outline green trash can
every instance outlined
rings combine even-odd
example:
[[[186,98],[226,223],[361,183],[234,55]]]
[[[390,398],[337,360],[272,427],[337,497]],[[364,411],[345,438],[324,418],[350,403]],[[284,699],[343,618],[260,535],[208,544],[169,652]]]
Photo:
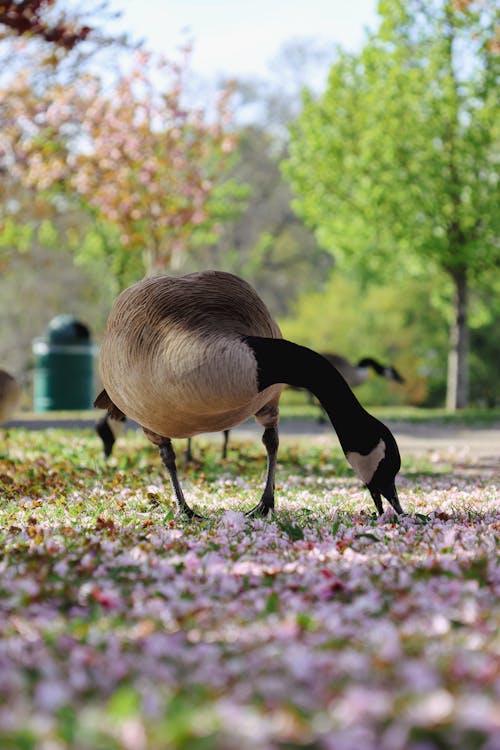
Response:
[[[58,410],[83,410],[92,408],[94,397],[94,362],[95,348],[92,343],[89,328],[70,315],[58,315],[49,322],[46,336],[33,340],[33,351],[35,359],[34,380],[34,412],[44,412]]]

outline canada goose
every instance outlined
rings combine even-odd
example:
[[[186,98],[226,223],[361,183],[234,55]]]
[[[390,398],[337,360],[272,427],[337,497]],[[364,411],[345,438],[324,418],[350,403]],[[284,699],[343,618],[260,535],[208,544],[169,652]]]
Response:
[[[7,422],[17,409],[19,405],[21,397],[21,388],[16,379],[5,370],[0,369],[0,424]]]
[[[405,383],[404,379],[394,367],[381,365],[377,360],[367,357],[360,359],[356,365],[352,364],[347,358],[338,354],[321,352],[322,354],[341,374],[352,389],[361,385],[367,380],[370,367],[377,374],[387,379],[400,383]],[[312,405],[315,401],[314,396],[308,390],[308,402]],[[298,390],[303,391],[304,389],[291,386],[292,390]],[[323,414],[318,421],[324,422]]]
[[[380,376],[399,383],[404,383],[404,379],[393,366],[384,366],[374,359],[366,357],[359,360],[356,366],[345,357],[332,353],[323,353],[324,357],[339,371],[351,388],[359,386],[367,380],[370,367]],[[117,438],[123,429],[125,420],[114,420],[106,413],[95,425],[96,431],[102,441],[105,458],[110,456]],[[222,459],[226,458],[230,430],[224,430],[223,436]],[[193,461],[191,438],[188,438],[185,456],[187,462]],[[314,395],[308,390],[310,403],[314,403]],[[318,421],[324,423],[323,410]],[[303,391],[304,389],[291,386],[295,390]]]
[[[110,312],[100,352],[100,373],[104,388],[93,404],[99,408],[105,408],[114,419],[132,418],[141,425],[147,437],[158,446],[162,461],[168,471],[179,508],[190,517],[196,515],[187,504],[179,483],[171,438],[183,438],[206,432],[230,429],[253,415],[264,428],[263,442],[267,452],[267,472],[264,490],[260,500],[250,513],[265,515],[274,508],[274,482],[278,445],[279,398],[286,383],[310,389],[318,398],[329,416],[348,462],[369,490],[379,514],[383,513],[382,496],[401,514],[394,478],[400,469],[400,456],[394,436],[385,425],[366,412],[336,369],[320,354],[281,338],[281,332],[262,301],[250,285],[232,274],[216,271],[205,271],[181,277],[159,276],[145,279],[129,287],[118,296]]]
[[[350,387],[353,388],[363,384],[367,380],[370,368],[378,375],[390,380],[400,383],[404,383],[404,379],[394,367],[381,365],[377,360],[367,357],[360,359],[356,365],[352,363],[346,358],[340,355],[331,353],[323,353],[323,355],[342,375]]]
[[[125,424],[126,418],[118,419],[114,419],[107,413],[99,419],[95,425],[95,431],[102,440],[104,454],[107,459],[111,455],[115,443]],[[224,460],[227,456],[227,450],[229,434],[229,430],[223,430],[223,436],[222,457]],[[191,438],[188,437],[186,451],[186,461],[190,462],[193,461]]]

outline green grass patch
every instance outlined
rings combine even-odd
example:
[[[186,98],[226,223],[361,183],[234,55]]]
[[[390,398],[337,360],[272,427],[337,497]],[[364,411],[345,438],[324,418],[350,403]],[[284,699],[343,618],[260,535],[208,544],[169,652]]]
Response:
[[[112,458],[105,462],[99,438],[89,429],[11,429],[0,464],[0,666],[0,748],[12,750],[137,750],[214,750],[252,747],[297,749],[330,747],[332,737],[344,739],[341,747],[382,746],[389,735],[409,750],[419,747],[489,750],[495,741],[497,692],[495,665],[500,615],[497,593],[496,551],[500,540],[500,500],[496,482],[450,462],[446,465],[416,456],[406,455],[399,482],[401,502],[409,514],[396,520],[389,512],[379,520],[370,497],[348,467],[334,435],[284,439],[279,450],[275,515],[266,519],[250,519],[241,512],[253,506],[262,492],[266,460],[262,442],[231,436],[228,459],[221,460],[222,436],[198,437],[193,442],[194,463],[185,464],[185,441],[176,441],[180,481],[191,503],[208,517],[192,522],[178,515],[157,449],[138,431],[130,430],[118,440]]]

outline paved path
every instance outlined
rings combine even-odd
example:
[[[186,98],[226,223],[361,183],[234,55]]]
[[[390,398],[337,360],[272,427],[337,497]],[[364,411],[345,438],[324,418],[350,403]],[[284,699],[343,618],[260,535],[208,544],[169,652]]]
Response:
[[[402,448],[412,452],[421,453],[436,451],[446,454],[454,455],[458,454],[478,460],[488,462],[500,469],[500,427],[467,427],[459,425],[400,424],[395,423],[393,428]]]

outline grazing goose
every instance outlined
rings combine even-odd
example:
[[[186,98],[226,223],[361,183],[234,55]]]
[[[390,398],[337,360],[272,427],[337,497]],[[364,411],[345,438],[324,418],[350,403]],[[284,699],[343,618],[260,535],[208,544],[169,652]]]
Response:
[[[111,455],[115,443],[120,433],[122,432],[125,425],[126,418],[118,419],[114,419],[107,413],[96,422],[95,429],[97,434],[101,439],[103,446],[104,455],[107,459]],[[227,456],[227,450],[229,434],[229,430],[224,430],[223,437],[222,457],[224,460]],[[193,461],[191,438],[188,438],[186,452],[186,461],[190,462]]]
[[[228,272],[206,271],[181,277],[161,276],[145,279],[122,291],[111,309],[100,351],[100,375],[105,388],[96,399],[94,406],[107,409],[112,419],[132,418],[141,425],[147,437],[158,446],[162,461],[168,471],[179,508],[190,517],[196,515],[186,502],[178,478],[171,438],[186,438],[200,433],[230,429],[253,415],[264,428],[263,442],[267,452],[267,475],[262,497],[250,513],[265,515],[274,508],[274,482],[278,445],[279,398],[286,383],[313,391],[327,412],[349,463],[370,492],[378,512],[382,513],[382,495],[398,513],[402,513],[394,481],[400,467],[400,457],[396,441],[387,427],[364,410],[339,372],[320,354],[281,338],[280,330],[260,298],[249,284]]]
[[[365,383],[368,378],[370,367],[377,374],[387,379],[400,383],[404,383],[404,379],[394,367],[381,365],[377,360],[367,357],[360,359],[356,365],[350,362],[347,358],[337,354],[331,353],[323,353],[323,355],[341,374],[352,389]],[[321,424],[326,421],[323,410],[322,410],[318,420]]]
[[[21,397],[21,388],[16,379],[5,370],[0,369],[0,425],[8,421],[17,409],[19,405]]]
[[[363,358],[355,365],[346,358],[338,354],[330,353],[323,353],[324,357],[339,371],[351,388],[361,385],[367,380],[370,368],[377,374],[387,379],[400,383],[404,383],[404,379],[394,367],[381,365],[377,360],[367,357]],[[125,420],[114,420],[106,413],[96,424],[95,429],[102,441],[105,458],[110,456],[117,438],[123,429]],[[227,449],[230,430],[224,430],[222,453],[223,460],[227,457]],[[191,438],[188,438],[186,453],[186,461],[191,462],[193,458],[191,447]],[[309,390],[310,403],[314,403],[314,397]],[[323,411],[318,421],[324,422]],[[303,391],[304,389],[292,386],[293,389]]]
[[[360,359],[356,365],[352,363],[346,358],[340,355],[331,353],[324,353],[323,355],[342,375],[350,387],[353,388],[361,385],[367,380],[370,368],[378,375],[387,379],[400,383],[404,383],[404,379],[394,367],[381,365],[377,360],[367,357]]]

